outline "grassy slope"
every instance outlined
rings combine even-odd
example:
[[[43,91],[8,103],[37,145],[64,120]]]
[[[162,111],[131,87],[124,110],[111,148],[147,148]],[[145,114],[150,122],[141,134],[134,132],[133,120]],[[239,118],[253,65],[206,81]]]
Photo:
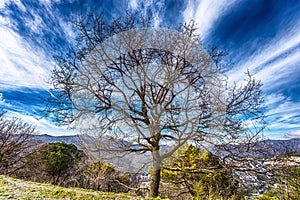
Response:
[[[53,185],[37,183],[33,182],[29,182],[13,178],[6,176],[0,175],[0,199],[117,199],[121,200],[126,199],[133,199],[135,200],[144,198],[139,197],[132,194],[120,193],[108,193],[96,191],[77,188],[65,188]]]

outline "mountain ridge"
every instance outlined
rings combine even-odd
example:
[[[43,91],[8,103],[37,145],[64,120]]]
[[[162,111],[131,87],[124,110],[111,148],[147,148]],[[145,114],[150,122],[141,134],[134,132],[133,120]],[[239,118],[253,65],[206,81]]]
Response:
[[[292,138],[287,140],[277,139],[270,139],[264,140],[261,142],[265,142],[266,145],[271,148],[278,152],[284,153],[287,152],[292,152],[299,153],[300,155],[300,138]],[[76,135],[58,136],[54,136],[46,134],[42,134],[40,135],[35,135],[34,134],[33,139],[42,143],[46,143],[59,142],[71,143],[79,147],[80,147],[81,144],[80,139],[83,135]]]

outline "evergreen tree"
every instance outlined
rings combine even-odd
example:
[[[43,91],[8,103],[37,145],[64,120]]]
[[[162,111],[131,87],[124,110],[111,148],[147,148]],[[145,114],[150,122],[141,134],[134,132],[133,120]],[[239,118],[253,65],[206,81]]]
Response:
[[[240,199],[241,192],[237,178],[232,175],[232,171],[223,167],[218,157],[207,150],[198,148],[191,145],[186,145],[176,151],[173,157],[166,160],[165,165],[162,171],[162,179],[168,184],[165,184],[165,188],[177,188],[174,190],[168,191],[170,197],[180,196],[186,198],[186,194],[188,194],[194,198],[199,199]]]

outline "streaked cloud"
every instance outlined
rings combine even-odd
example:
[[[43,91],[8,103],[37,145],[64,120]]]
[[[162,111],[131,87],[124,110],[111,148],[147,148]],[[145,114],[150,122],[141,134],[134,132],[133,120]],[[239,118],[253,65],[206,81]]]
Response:
[[[54,3],[60,2],[60,0],[40,0],[38,1],[46,5],[50,6]]]
[[[273,93],[268,95],[265,99],[265,103],[267,107],[266,118],[267,124],[268,122],[267,131],[267,136],[274,138],[277,134],[277,137],[282,137],[288,133],[292,131],[300,129],[300,102],[296,102],[291,100],[291,98],[279,93]]]
[[[184,21],[189,22],[187,21],[193,20],[197,23],[197,27],[199,27],[198,32],[199,36],[200,34],[201,39],[205,39],[210,30],[214,25],[214,23],[218,18],[222,16],[222,14],[232,7],[237,1],[238,0],[212,0],[208,1],[202,0],[189,0],[186,8],[183,13]]]
[[[138,4],[137,0],[129,0],[129,4],[130,8],[131,8],[135,10],[138,8]]]
[[[29,27],[33,33],[41,34],[43,30],[46,25],[41,17],[38,13],[37,13],[32,10],[29,11],[29,12],[32,17],[28,17],[24,19],[25,23],[25,26]]]
[[[279,138],[288,133],[300,129],[300,103],[296,93],[288,92],[292,90],[297,91],[300,87],[300,67],[300,29],[298,28],[300,25],[300,20],[289,21],[289,25],[287,28],[276,33],[274,37],[261,44],[259,43],[259,39],[253,38],[253,40],[249,39],[238,52],[236,51],[238,58],[234,59],[240,62],[235,63],[231,71],[227,74],[230,82],[241,83],[245,77],[244,74],[248,69],[254,75],[256,79],[261,80],[263,84],[263,91],[265,95],[265,103],[267,107],[266,113],[268,126],[266,130],[267,136],[273,138]],[[250,49],[253,50],[249,55]],[[232,52],[231,56],[234,56]]]
[[[0,71],[0,88],[7,88],[11,89],[16,88],[22,88],[26,87],[31,88],[42,88],[46,89],[50,86],[46,83],[49,79],[50,71],[54,64],[52,55],[54,55],[62,49],[67,49],[64,45],[74,41],[75,37],[74,30],[70,21],[66,21],[62,16],[53,9],[52,5],[56,1],[42,1],[38,10],[36,7],[25,6],[21,1],[6,1],[0,8],[4,15],[0,15]],[[17,10],[4,9],[8,6],[13,4],[17,5]],[[14,17],[16,14],[18,17]]]
[[[60,18],[59,19],[59,24],[63,31],[66,37],[66,39],[70,42],[68,43],[73,43],[75,40],[76,36],[73,24],[71,22],[67,22]]]
[[[0,1],[0,9],[3,9],[5,6],[5,1]]]
[[[141,11],[144,16],[148,16],[151,12],[153,19],[154,27],[158,27],[160,26],[162,22],[162,18],[161,15],[163,15],[165,10],[165,5],[164,1],[154,0],[129,0],[128,3],[128,7],[133,10],[137,10]]]
[[[279,94],[274,93],[267,95],[265,99],[265,105],[268,106],[273,106],[283,101],[283,99],[284,101],[286,97],[284,95],[280,94]]]
[[[299,138],[300,138],[300,129],[298,130],[291,131],[286,135],[286,139]]]
[[[273,106],[269,106],[269,109],[266,113],[266,115],[270,116],[273,115],[279,116],[277,115],[287,113],[291,114],[293,113],[299,115],[300,113],[300,102],[294,102],[289,99],[290,98],[286,98],[283,100],[279,102],[281,103],[273,104]]]
[[[231,81],[240,82],[243,78],[242,74],[248,70],[252,73],[255,73],[255,76],[260,80],[262,80],[265,89],[269,90],[280,85],[277,84],[283,84],[287,81],[292,81],[292,80],[300,77],[294,72],[300,69],[297,67],[300,63],[300,29],[296,28],[300,26],[300,20],[296,22],[293,28],[290,32],[285,32],[279,35],[264,46],[260,47],[253,55],[238,63],[236,65],[228,75],[228,76]]]
[[[49,71],[48,72],[51,63],[45,55],[42,49],[33,46],[29,44],[17,33],[11,29],[4,23],[2,23],[6,20],[0,17],[0,64],[0,88],[25,87],[32,87],[34,88],[47,87],[46,80],[48,79]]]
[[[2,105],[5,104],[5,100],[3,99],[3,95],[4,94],[0,93],[0,106],[4,106]]]
[[[35,126],[40,133],[52,135],[63,135],[68,134],[66,135],[76,134],[77,132],[72,129],[66,126],[58,126],[53,123],[45,118],[41,117],[44,114],[41,114],[44,107],[45,102],[41,101],[41,97],[47,98],[47,95],[51,95],[47,91],[39,89],[19,88],[14,90],[7,90],[0,94],[0,108],[4,108],[4,110],[8,112],[4,116],[9,118],[16,117],[21,119],[25,122],[27,122]]]
[[[38,118],[34,116],[23,114],[19,112],[8,111],[5,116],[9,118],[12,117],[16,117],[21,119],[25,122],[27,122],[35,126],[38,133],[52,135],[56,136],[63,135],[74,135],[78,133],[74,130],[70,129],[69,128],[65,126],[59,127],[50,122],[43,118]]]

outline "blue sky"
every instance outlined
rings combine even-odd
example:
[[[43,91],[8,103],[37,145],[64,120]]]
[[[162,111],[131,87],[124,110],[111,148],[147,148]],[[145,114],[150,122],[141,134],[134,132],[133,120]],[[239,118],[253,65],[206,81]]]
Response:
[[[174,27],[181,23],[194,19],[199,28],[198,33],[206,47],[215,46],[228,52],[227,59],[232,61],[232,68],[227,74],[229,81],[242,81],[244,72],[248,69],[264,84],[263,89],[267,111],[266,111],[268,127],[265,131],[266,136],[270,138],[283,138],[300,137],[300,0],[294,0],[159,0],[49,0],[0,0],[0,107],[7,108],[9,116],[17,116],[35,124],[40,132],[54,135],[71,134],[77,133],[66,129],[66,127],[58,127],[40,116],[40,111],[46,104],[39,98],[49,95],[48,90],[50,86],[47,82],[49,78],[49,72],[54,65],[53,55],[63,52],[71,45],[76,36],[71,21],[76,18],[78,13],[97,12],[102,11],[108,19],[120,16],[127,10],[131,11],[138,10],[146,15],[151,12],[154,16],[156,25]]]

